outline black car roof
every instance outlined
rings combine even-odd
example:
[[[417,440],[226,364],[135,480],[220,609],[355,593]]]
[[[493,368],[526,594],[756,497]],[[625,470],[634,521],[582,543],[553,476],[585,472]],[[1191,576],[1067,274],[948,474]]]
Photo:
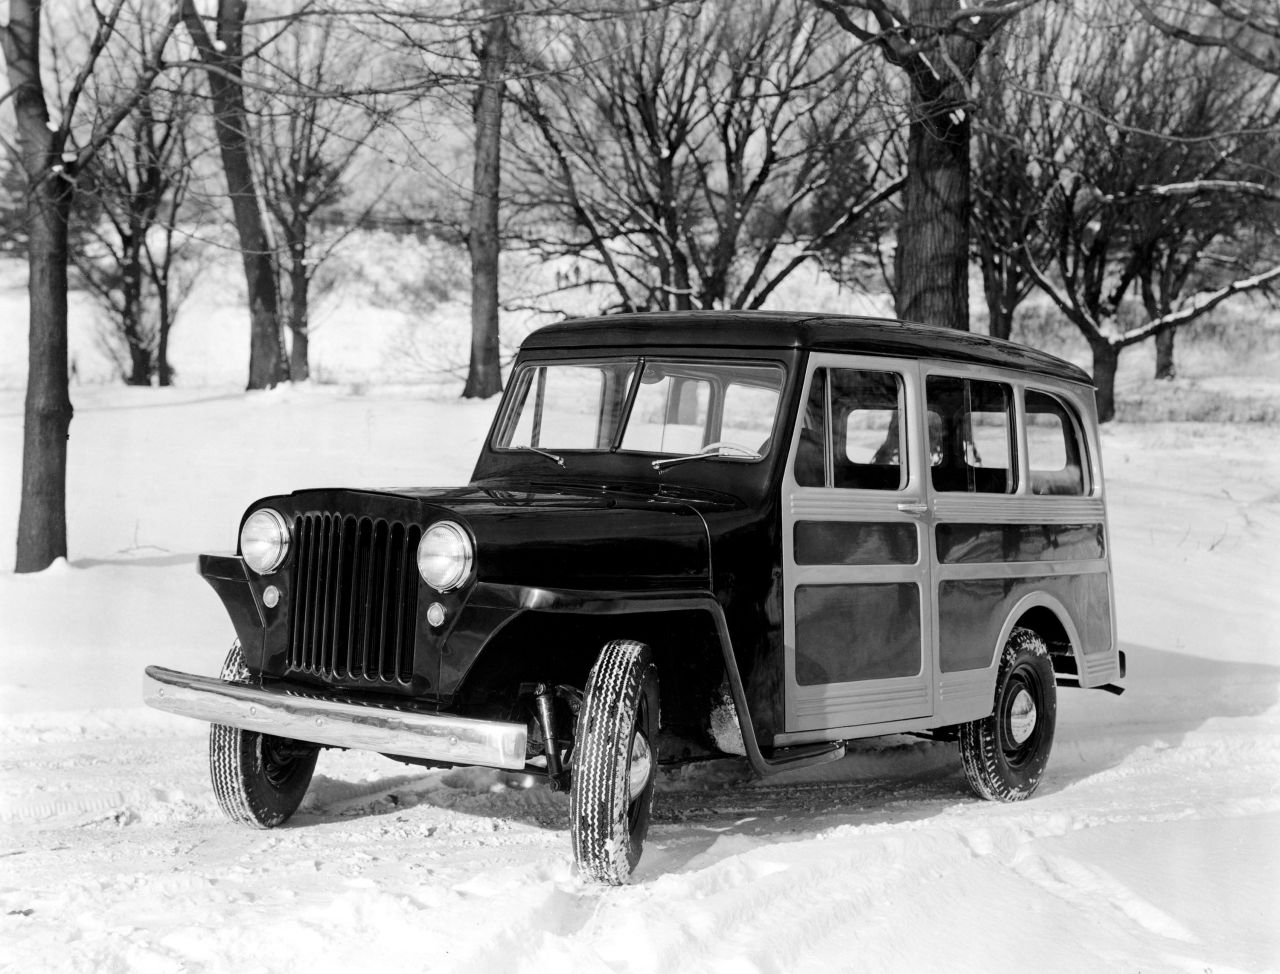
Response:
[[[798,312],[692,311],[633,313],[564,320],[532,332],[524,342],[521,349],[602,349],[618,347],[659,347],[773,349],[798,349],[915,358],[930,358],[1011,368],[1092,385],[1092,380],[1082,369],[1057,357],[1020,344],[971,333],[889,319]]]

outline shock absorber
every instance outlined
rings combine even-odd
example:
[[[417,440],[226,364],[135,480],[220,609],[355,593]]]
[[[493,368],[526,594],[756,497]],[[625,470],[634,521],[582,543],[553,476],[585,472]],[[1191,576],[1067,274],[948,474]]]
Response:
[[[548,777],[553,790],[561,790],[563,786],[563,770],[556,733],[554,713],[554,693],[546,683],[538,683],[534,688],[534,697],[537,715],[543,739]]]

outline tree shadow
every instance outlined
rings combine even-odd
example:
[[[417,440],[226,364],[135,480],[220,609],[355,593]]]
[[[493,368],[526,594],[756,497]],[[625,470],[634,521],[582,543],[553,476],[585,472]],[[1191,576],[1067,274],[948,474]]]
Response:
[[[69,563],[72,568],[83,569],[108,566],[117,567],[138,567],[142,568],[173,567],[188,565],[195,566],[198,555],[191,553],[166,553],[139,557],[125,556],[110,558],[93,558],[75,559]]]
[[[418,807],[428,807],[475,817],[518,823],[539,828],[555,830],[568,829],[567,794],[552,792],[540,778],[522,773],[475,767],[461,767],[448,770],[424,770],[356,783],[316,774],[308,794],[295,818],[299,824],[318,824],[399,813]]]
[[[136,402],[109,404],[77,403],[75,407],[77,415],[85,415],[97,413],[147,411],[159,409],[169,410],[218,402],[242,400],[245,393],[238,391],[230,391],[226,393],[213,394],[187,400],[172,401],[160,400],[149,402]],[[23,409],[0,412],[0,419],[22,419],[26,415]],[[74,385],[71,392],[75,392]]]

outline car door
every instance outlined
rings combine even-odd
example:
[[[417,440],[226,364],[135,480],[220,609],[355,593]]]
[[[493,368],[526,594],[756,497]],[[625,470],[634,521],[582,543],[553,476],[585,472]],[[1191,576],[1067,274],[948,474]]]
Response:
[[[815,353],[807,366],[802,412],[794,430],[782,491],[785,663],[785,732],[779,743],[830,737],[832,729],[851,729],[929,716],[933,711],[933,613],[930,605],[927,488],[928,465],[921,428],[920,371],[915,361]]]

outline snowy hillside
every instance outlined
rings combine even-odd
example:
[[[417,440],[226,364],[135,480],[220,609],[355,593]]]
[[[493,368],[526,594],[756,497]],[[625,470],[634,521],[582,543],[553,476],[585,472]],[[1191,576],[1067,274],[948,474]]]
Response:
[[[70,479],[71,560],[37,576],[0,576],[0,969],[17,972],[446,971],[828,972],[833,971],[1280,971],[1280,596],[1274,565],[1280,541],[1280,429],[1273,426],[1119,425],[1105,430],[1120,631],[1129,662],[1128,694],[1062,691],[1056,748],[1041,792],[1025,805],[989,805],[969,796],[954,747],[901,738],[863,744],[838,764],[783,780],[752,781],[736,760],[663,775],[651,839],[634,886],[600,890],[579,880],[571,864],[564,799],[513,775],[488,771],[420,772],[371,755],[324,753],[309,797],[289,828],[257,833],[224,822],[209,791],[204,727],[140,706],[141,669],[148,662],[214,673],[232,636],[222,608],[193,567],[196,552],[231,548],[240,509],[256,495],[305,485],[463,482],[493,407],[407,389],[366,392],[335,386],[246,395],[232,389],[140,390],[77,388]],[[20,392],[0,392],[0,559],[13,552],[22,419]]]

